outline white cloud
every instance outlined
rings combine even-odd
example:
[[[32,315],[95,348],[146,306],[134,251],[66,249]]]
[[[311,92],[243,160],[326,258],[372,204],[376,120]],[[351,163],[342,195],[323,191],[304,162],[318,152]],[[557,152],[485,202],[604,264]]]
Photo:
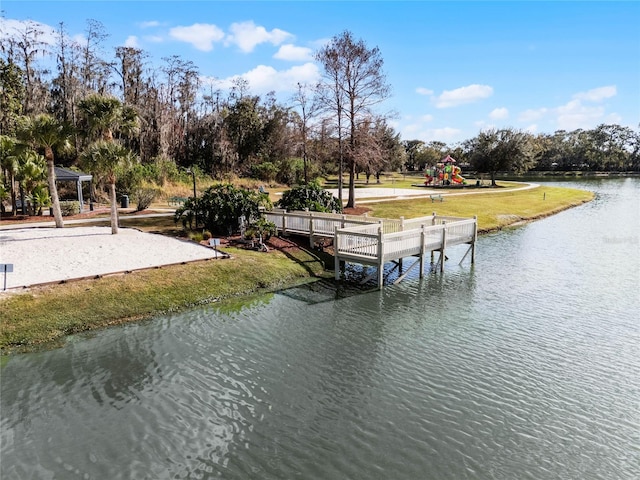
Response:
[[[441,128],[432,130],[432,135],[434,140],[446,142],[457,139],[456,138],[463,132],[459,129],[448,127]]]
[[[532,124],[524,128],[524,131],[530,133],[530,134],[534,134],[537,133],[538,129],[538,125],[536,124]]]
[[[274,56],[274,58],[282,60],[291,61],[308,61],[312,60],[312,50],[309,48],[296,46],[292,44],[285,44],[280,47],[278,51]]]
[[[559,129],[568,130],[574,130],[580,128],[591,128],[596,124],[604,117],[604,107],[600,106],[584,106],[581,101],[577,99],[573,99],[566,104],[557,108],[555,112],[557,116],[557,125]]]
[[[611,86],[606,86],[592,89],[585,92],[580,92],[574,95],[573,98],[578,100],[582,100],[592,102],[599,102],[605,99],[613,97],[617,94],[617,89],[615,85],[609,85]]]
[[[468,103],[472,103],[479,100],[490,97],[493,93],[493,88],[487,85],[482,85],[475,84],[448,91],[443,91],[441,95],[435,98],[437,108],[448,108]]]
[[[420,117],[421,122],[422,121],[425,122],[429,122],[433,121],[434,117],[433,116],[429,114],[426,114]]]
[[[418,139],[426,142],[433,141],[441,141],[445,142],[458,141],[462,133],[460,129],[450,127],[436,128],[427,128],[421,123],[410,123],[401,128],[401,135],[403,139],[411,140]]]
[[[226,38],[226,44],[234,44],[238,46],[242,52],[249,53],[258,45],[262,43],[270,43],[274,45],[278,45],[282,43],[286,40],[292,38],[292,34],[279,29],[274,29],[268,32],[264,27],[255,25],[253,21],[238,23],[233,23],[230,28],[230,33]]]
[[[271,91],[280,92],[294,92],[298,83],[307,83],[312,84],[317,82],[320,77],[320,72],[316,64],[310,62],[285,70],[279,71],[272,67],[264,65],[260,65],[253,69],[241,75],[237,75],[220,80],[212,78],[203,78],[203,83],[211,83],[222,89],[230,89],[233,85],[233,81],[238,78],[242,78],[248,81],[250,90],[253,94],[263,94]]]
[[[539,120],[543,117],[548,113],[548,109],[543,107],[538,109],[529,109],[524,111],[519,114],[518,119],[521,122],[530,122],[534,121]]]
[[[0,38],[13,37],[19,39],[29,30],[36,29],[40,33],[38,40],[52,46],[56,44],[56,39],[58,34],[54,28],[48,25],[38,22],[30,20],[23,21],[19,20],[0,18]]]
[[[144,40],[153,43],[160,43],[164,41],[164,39],[160,36],[157,35],[153,36],[144,36]]]
[[[169,34],[172,38],[192,44],[197,49],[203,51],[211,51],[213,48],[213,43],[221,41],[224,37],[224,32],[215,25],[209,24],[203,24],[197,23],[190,26],[179,26],[170,29]]]
[[[421,87],[418,87],[416,90],[417,93],[421,95],[427,95],[425,96],[433,95],[433,90]]]
[[[490,118],[494,120],[505,119],[509,117],[509,113],[507,108],[501,107],[503,108],[497,108],[490,112],[489,117]]]
[[[142,28],[150,28],[157,27],[161,26],[161,23],[157,21],[146,21],[144,22],[140,22],[139,25]]]
[[[137,36],[130,35],[132,36],[128,36],[124,43],[125,48],[126,47],[133,48],[139,48],[139,45]]]

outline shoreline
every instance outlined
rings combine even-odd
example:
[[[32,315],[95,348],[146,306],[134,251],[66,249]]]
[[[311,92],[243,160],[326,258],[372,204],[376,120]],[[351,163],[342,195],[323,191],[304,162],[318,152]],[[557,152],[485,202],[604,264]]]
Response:
[[[234,260],[214,261],[200,261],[193,263],[159,267],[122,274],[109,274],[97,279],[70,281],[64,283],[30,288],[27,292],[17,292],[11,295],[0,295],[0,304],[7,315],[0,332],[0,352],[3,356],[63,346],[68,335],[151,318],[164,313],[182,311],[192,307],[251,295],[260,292],[268,293],[300,283],[333,276],[325,265],[332,265],[323,252],[312,252],[286,238],[268,254],[244,250],[233,250]],[[579,202],[568,202],[558,207],[539,211],[529,216],[510,215],[508,222],[489,228],[482,228],[477,232],[481,235],[519,226],[554,215],[568,209],[587,203],[593,199],[593,194]],[[83,319],[76,318],[78,310],[86,314]]]

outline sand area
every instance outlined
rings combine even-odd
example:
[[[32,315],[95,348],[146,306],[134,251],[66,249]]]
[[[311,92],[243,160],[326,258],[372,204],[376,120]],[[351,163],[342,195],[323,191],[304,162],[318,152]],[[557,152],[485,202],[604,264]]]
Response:
[[[211,248],[195,243],[157,234],[146,233],[130,228],[120,228],[118,234],[112,236],[110,227],[85,226],[69,228],[29,227],[17,229],[0,230],[0,264],[13,264],[13,272],[6,274],[6,282],[7,292],[18,291],[25,287],[48,283],[136,270],[172,264],[215,258],[217,253]],[[4,291],[4,278],[0,272],[0,295]]]

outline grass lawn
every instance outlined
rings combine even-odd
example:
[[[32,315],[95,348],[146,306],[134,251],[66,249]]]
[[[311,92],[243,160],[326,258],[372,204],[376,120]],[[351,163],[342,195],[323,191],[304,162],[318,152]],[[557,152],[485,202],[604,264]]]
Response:
[[[541,218],[589,201],[593,198],[593,193],[588,191],[558,187],[543,186],[528,190],[504,191],[493,190],[486,193],[451,195],[445,196],[443,202],[432,202],[430,198],[371,203],[365,205],[372,209],[371,215],[376,217],[395,218],[402,216],[409,218],[424,216],[435,212],[439,215],[448,216],[471,217],[477,215],[479,232],[487,232],[520,222]],[[514,185],[498,182],[502,187]],[[447,193],[444,189],[442,193]]]

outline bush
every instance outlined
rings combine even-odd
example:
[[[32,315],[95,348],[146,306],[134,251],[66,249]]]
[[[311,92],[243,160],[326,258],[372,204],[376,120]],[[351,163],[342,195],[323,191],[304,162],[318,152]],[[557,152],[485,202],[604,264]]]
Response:
[[[260,217],[260,208],[271,208],[271,203],[267,195],[254,191],[242,189],[229,184],[222,184],[210,187],[197,199],[189,198],[182,207],[177,209],[174,218],[175,222],[182,221],[184,227],[192,228],[196,219],[209,231],[214,233],[230,235],[238,230],[239,219],[242,215],[250,223]]]
[[[267,221],[264,217],[260,217],[249,225],[245,232],[245,238],[250,240],[253,239],[261,239],[262,241],[266,241],[278,232],[275,223]]]
[[[128,195],[132,197],[135,195],[136,190],[140,188],[143,182],[148,176],[147,168],[139,163],[129,168],[119,167],[116,173],[116,190],[123,195]]]
[[[280,161],[277,176],[276,178],[278,182],[288,185],[292,185],[300,183],[304,180],[304,164],[302,158],[288,158]]]
[[[310,184],[296,187],[284,192],[281,199],[276,204],[277,207],[285,209],[289,211],[310,209],[310,211],[327,212],[333,212],[331,211],[341,212],[342,210],[339,200],[326,190],[322,189],[320,185],[316,182],[311,182]]]
[[[251,166],[251,176],[265,182],[269,183],[273,183],[278,173],[278,167],[271,162],[266,161],[259,164]]]
[[[76,215],[80,213],[80,205],[79,201],[70,201],[60,201],[60,205],[62,216],[69,216]]]
[[[136,211],[141,211],[147,209],[155,199],[158,194],[158,190],[154,188],[137,188],[133,193],[132,197],[136,204]]]

